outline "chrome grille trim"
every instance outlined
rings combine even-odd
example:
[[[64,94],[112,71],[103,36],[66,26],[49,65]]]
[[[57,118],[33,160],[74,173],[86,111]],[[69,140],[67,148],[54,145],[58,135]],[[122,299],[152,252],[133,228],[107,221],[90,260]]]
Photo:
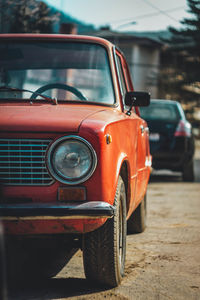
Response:
[[[55,182],[48,172],[45,162],[45,158],[46,152],[51,140],[35,139],[0,139],[0,183],[7,185],[36,185],[40,186],[49,185]]]

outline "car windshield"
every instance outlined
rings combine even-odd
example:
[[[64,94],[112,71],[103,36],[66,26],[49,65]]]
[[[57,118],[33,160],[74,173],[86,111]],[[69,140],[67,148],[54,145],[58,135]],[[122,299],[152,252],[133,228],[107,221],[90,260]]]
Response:
[[[47,42],[29,41],[27,42],[17,42],[13,41],[0,43],[0,99],[4,98],[30,98],[31,94],[24,90],[37,91],[33,98],[41,99],[39,93],[62,100],[84,100],[109,104],[113,104],[115,100],[107,52],[103,46],[97,44],[82,42]],[[15,90],[2,90],[3,86],[15,88]]]
[[[146,120],[158,120],[171,121],[175,121],[180,120],[181,117],[180,114],[176,105],[168,103],[163,103],[157,102],[159,103],[154,102],[150,102],[152,103],[147,107],[141,107],[140,110],[141,117],[145,119]]]

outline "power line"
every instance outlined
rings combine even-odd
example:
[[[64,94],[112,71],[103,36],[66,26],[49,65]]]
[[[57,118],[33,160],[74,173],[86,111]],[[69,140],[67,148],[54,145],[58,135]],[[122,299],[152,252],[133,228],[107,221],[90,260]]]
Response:
[[[178,22],[179,24],[179,21],[168,14],[166,13],[167,12],[160,9],[156,6],[147,0],[143,0],[143,2],[144,2],[151,7],[155,9],[162,14],[163,14],[174,21]]]

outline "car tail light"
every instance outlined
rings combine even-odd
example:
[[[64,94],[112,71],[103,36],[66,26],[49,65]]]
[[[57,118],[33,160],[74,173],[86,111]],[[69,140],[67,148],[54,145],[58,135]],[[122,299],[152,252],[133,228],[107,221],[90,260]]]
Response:
[[[180,136],[190,137],[191,135],[191,124],[189,122],[185,122],[182,120],[181,119],[177,127],[174,135],[177,137]]]

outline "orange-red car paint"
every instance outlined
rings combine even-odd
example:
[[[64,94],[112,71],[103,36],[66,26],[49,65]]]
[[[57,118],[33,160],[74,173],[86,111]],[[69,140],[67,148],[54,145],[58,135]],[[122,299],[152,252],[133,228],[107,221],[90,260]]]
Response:
[[[17,40],[32,41],[74,41],[98,44],[104,46],[108,54],[116,101],[115,105],[106,106],[84,102],[62,103],[55,105],[49,102],[41,101],[37,103],[25,102],[19,99],[14,102],[5,99],[0,102],[0,138],[21,139],[51,139],[52,143],[57,139],[64,136],[73,135],[82,137],[92,145],[97,155],[97,166],[91,177],[86,181],[77,185],[86,188],[87,202],[97,201],[106,202],[113,205],[119,175],[122,171],[122,166],[126,165],[127,191],[127,219],[139,204],[146,192],[151,167],[146,163],[150,158],[148,143],[148,131],[141,131],[141,126],[147,127],[145,121],[140,118],[138,109],[132,109],[131,115],[127,115],[124,106],[120,89],[117,69],[115,63],[114,54],[115,50],[114,45],[103,39],[93,37],[66,35],[9,34],[0,35],[0,40]],[[4,223],[6,233],[12,235],[29,235],[71,233],[83,233],[91,231],[102,225],[108,219],[103,217],[95,218],[75,218],[65,219],[57,217],[53,218],[42,217],[35,219],[30,217],[2,218]],[[6,199],[9,204],[9,199],[31,199],[31,203],[58,203],[58,187],[69,186],[54,179],[51,185],[43,186],[1,186],[1,199]],[[121,52],[117,50],[121,57],[124,66],[123,70],[128,92],[133,89],[126,61]],[[109,144],[107,138],[108,134],[110,137]]]

